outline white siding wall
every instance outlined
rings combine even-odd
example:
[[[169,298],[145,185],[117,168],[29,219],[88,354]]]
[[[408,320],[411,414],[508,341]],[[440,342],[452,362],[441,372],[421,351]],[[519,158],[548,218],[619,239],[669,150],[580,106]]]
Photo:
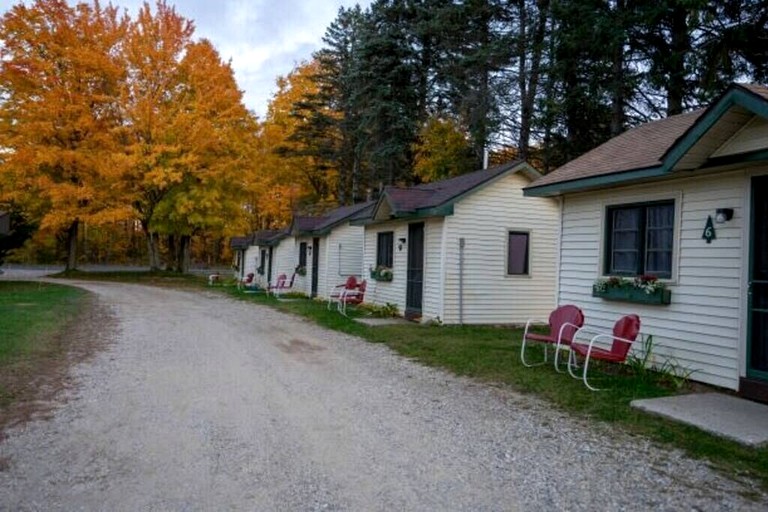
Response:
[[[444,218],[433,218],[425,220],[424,243],[425,250],[424,267],[424,282],[422,306],[422,320],[443,319],[443,278],[442,257],[443,227],[445,223]]]
[[[621,315],[635,313],[641,317],[641,333],[653,335],[657,362],[662,363],[665,357],[682,367],[693,370],[692,379],[737,390],[746,330],[742,314],[746,293],[741,269],[746,253],[744,238],[750,224],[745,217],[747,179],[742,171],[720,175],[707,175],[646,186],[627,187],[592,193],[567,196],[564,205],[559,300],[560,304],[574,303],[584,308],[587,324],[608,330]],[[675,257],[677,264],[670,287],[673,303],[667,306],[605,301],[591,296],[592,283],[602,274],[602,240],[605,205],[659,199],[675,199],[678,214],[676,218],[679,234]],[[730,222],[715,225],[717,238],[708,245],[702,236],[707,217],[714,216],[717,208],[735,208],[734,218]]]
[[[281,240],[273,249],[272,275],[271,284],[275,284],[280,274],[286,274],[286,285],[288,284],[298,262],[298,246],[294,237],[288,237]]]
[[[364,227],[345,224],[336,227],[325,237],[321,239],[326,248],[323,252],[326,259],[321,265],[321,280],[319,284],[318,293],[320,297],[328,297],[329,290],[344,282],[348,276],[353,275],[361,278],[361,270],[363,266],[363,257]],[[361,279],[369,279],[368,275],[363,275]]]
[[[400,313],[403,314],[405,307],[406,281],[407,247],[403,247],[399,252],[397,248],[397,238],[407,238],[408,232],[408,226],[406,222],[398,221],[372,225],[365,227],[365,253],[363,264],[364,278],[368,280],[368,284],[365,301],[372,304],[383,305],[390,303],[396,304]],[[374,281],[370,278],[369,269],[376,266],[377,234],[386,231],[394,231],[394,237],[395,245],[393,255],[393,280],[389,282]]]
[[[555,304],[557,240],[559,227],[559,204],[553,199],[523,197],[522,190],[530,181],[519,173],[505,177],[456,203],[453,216],[446,217],[445,295],[444,322],[459,323],[459,238],[465,238],[463,293],[463,319],[464,323],[487,324],[523,323],[530,318],[547,318]],[[507,238],[509,230],[530,232],[530,276],[508,276],[506,270]]]

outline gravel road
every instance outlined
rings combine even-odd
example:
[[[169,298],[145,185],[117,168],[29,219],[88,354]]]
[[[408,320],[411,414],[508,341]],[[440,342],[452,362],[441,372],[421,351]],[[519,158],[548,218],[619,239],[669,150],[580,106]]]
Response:
[[[7,461],[0,473],[0,510],[282,510],[299,511],[344,510],[533,510],[766,510],[768,500],[764,495],[755,502],[743,496],[756,490],[752,483],[732,481],[681,454],[553,411],[539,400],[429,369],[399,357],[385,347],[326,330],[285,314],[206,292],[199,293],[123,284],[77,283],[94,293],[114,318],[105,349],[73,370],[76,384],[48,420],[38,420],[10,431],[0,447],[0,460]]]

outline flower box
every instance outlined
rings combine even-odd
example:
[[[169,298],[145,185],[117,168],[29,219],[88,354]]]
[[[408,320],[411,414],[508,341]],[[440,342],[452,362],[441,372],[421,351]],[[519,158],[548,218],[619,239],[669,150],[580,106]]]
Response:
[[[631,302],[645,304],[658,304],[667,305],[671,303],[671,291],[667,289],[657,289],[649,293],[642,289],[634,286],[608,287],[604,287],[602,290],[593,285],[592,294],[593,297],[599,297],[607,300]]]
[[[378,281],[387,282],[392,281],[393,277],[392,271],[389,269],[384,270],[370,269],[370,275],[371,279]]]

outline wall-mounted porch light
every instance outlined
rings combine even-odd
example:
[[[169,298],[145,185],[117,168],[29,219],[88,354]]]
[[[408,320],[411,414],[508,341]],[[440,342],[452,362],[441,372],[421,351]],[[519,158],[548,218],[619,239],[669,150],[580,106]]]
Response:
[[[716,210],[716,215],[715,219],[716,223],[723,223],[729,221],[733,218],[734,210],[731,208],[721,208]]]
[[[398,241],[398,250],[401,252],[406,243],[406,238],[399,238]]]

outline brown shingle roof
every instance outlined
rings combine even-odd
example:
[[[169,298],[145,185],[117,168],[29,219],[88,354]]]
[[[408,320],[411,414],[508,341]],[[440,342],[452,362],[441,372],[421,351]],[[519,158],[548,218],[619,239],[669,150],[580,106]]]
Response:
[[[407,188],[389,186],[384,188],[384,195],[395,213],[405,213],[440,206],[498,176],[520,165],[523,161],[515,161],[503,165],[462,175],[448,179]]]
[[[306,216],[298,216],[294,218],[292,227],[294,233],[303,234],[317,234],[331,228],[337,224],[346,220],[351,220],[368,216],[376,202],[370,201],[352,205],[339,207],[329,211],[323,215],[314,217]]]
[[[661,159],[674,142],[686,132],[703,113],[704,108],[695,111],[644,124],[629,130],[611,139],[594,149],[556,169],[533,182],[528,189],[551,184],[614,173],[657,166],[661,164]]]

